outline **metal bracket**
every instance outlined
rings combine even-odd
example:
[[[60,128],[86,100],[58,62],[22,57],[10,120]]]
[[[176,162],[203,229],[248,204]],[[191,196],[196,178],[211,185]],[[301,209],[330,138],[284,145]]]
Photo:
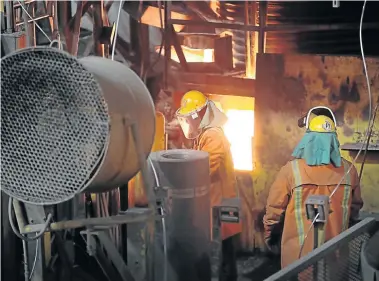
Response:
[[[220,216],[220,220],[221,222],[232,223],[239,223],[240,221],[240,207],[241,203],[239,198],[233,198],[229,199],[224,199],[219,207]]]
[[[222,250],[222,222],[229,223],[240,223],[240,198],[232,198],[230,199],[224,199],[220,206],[214,206],[212,209],[212,232],[211,255],[211,268],[212,280],[221,280]]]
[[[60,221],[55,223],[51,223],[47,231],[56,231],[68,229],[75,229],[84,227],[88,228],[112,226],[129,223],[144,222],[149,221],[153,214],[151,209],[143,208],[131,208],[126,211],[120,212],[120,214],[115,216],[83,219],[74,220]],[[20,232],[23,234],[39,232],[44,228],[44,224],[30,224],[20,228]],[[160,219],[160,216],[156,216],[155,219]]]
[[[326,223],[327,221],[328,216],[330,212],[329,197],[325,195],[312,195],[307,198],[305,203],[306,207],[306,211],[307,217],[308,220],[312,221],[316,218],[316,223]]]
[[[134,267],[134,274],[132,274],[112,241],[109,236],[105,231],[97,231],[87,230],[80,232],[83,237],[86,236],[87,246],[90,249],[89,254],[93,256],[98,260],[101,267],[104,272],[111,280],[134,281],[139,281],[144,279],[145,274],[142,267]],[[136,256],[135,260],[138,260],[137,252],[133,245],[128,240],[128,252],[131,251],[133,256]],[[103,253],[102,249],[104,249],[110,262],[112,263],[114,267],[110,266],[105,266],[102,255]],[[113,267],[117,270],[118,274],[115,274]],[[119,274],[120,278],[115,277]],[[98,239],[93,239],[96,237]]]

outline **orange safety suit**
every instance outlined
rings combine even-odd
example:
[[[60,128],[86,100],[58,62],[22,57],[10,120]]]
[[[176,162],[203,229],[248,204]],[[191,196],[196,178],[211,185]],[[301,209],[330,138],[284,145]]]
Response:
[[[305,238],[312,222],[306,219],[305,201],[309,195],[330,195],[343,176],[348,170],[351,164],[348,160],[342,159],[342,167],[336,167],[331,164],[319,166],[308,166],[305,160],[301,159],[296,159],[287,163],[280,171],[270,190],[266,208],[266,213],[263,220],[265,231],[265,240],[269,241],[284,216],[284,226],[281,239],[281,264],[283,268],[295,261],[299,258],[300,247],[304,242],[304,246],[301,257],[305,255],[313,250],[313,229],[309,232],[306,241]],[[348,228],[350,219],[358,216],[359,211],[363,205],[357,172],[354,166],[342,182],[340,186],[332,197],[330,204],[330,214],[324,230],[324,241],[327,241],[344,231]]]
[[[195,141],[193,149],[209,152],[210,172],[210,179],[211,183],[210,187],[211,207],[220,205],[223,199],[234,198],[238,196],[232,156],[230,149],[230,144],[221,128],[217,127],[207,128]],[[241,223],[236,224],[232,223],[222,223],[222,239],[224,240],[243,231]]]

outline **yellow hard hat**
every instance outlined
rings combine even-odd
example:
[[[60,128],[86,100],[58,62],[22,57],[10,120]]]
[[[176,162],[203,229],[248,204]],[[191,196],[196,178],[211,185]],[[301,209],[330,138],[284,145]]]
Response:
[[[200,110],[206,106],[208,101],[207,97],[202,93],[198,91],[194,90],[185,93],[181,100],[181,104],[179,109],[177,112],[178,114],[183,115],[192,114],[190,113],[198,111]]]
[[[332,132],[336,132],[336,127],[334,121],[330,118],[326,116],[322,115],[321,115],[314,117],[309,123],[309,128],[308,126],[309,131],[316,132],[327,133]]]

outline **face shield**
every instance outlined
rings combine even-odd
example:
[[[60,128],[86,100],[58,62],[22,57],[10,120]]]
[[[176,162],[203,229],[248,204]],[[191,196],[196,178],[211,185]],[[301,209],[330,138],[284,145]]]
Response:
[[[207,109],[207,105],[206,104],[203,108],[187,114],[180,114],[178,109],[177,113],[176,111],[176,116],[181,127],[184,135],[187,139],[194,139],[198,137],[200,135],[201,131],[201,123]]]

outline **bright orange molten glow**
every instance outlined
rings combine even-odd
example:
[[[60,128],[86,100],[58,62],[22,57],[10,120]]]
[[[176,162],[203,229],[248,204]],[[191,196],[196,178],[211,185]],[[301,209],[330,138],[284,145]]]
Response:
[[[234,167],[236,170],[247,171],[253,171],[253,163],[252,140],[254,136],[254,110],[242,110],[230,109],[225,112],[228,117],[228,121],[224,126],[224,130],[226,135],[228,139],[231,144],[231,152],[233,157]]]
[[[254,167],[253,162],[253,149],[254,127],[254,98],[233,96],[208,95],[209,99],[213,101],[217,107],[227,115],[228,119],[227,123],[224,126],[224,131],[231,145],[231,151],[235,170],[244,171],[252,171]]]
[[[214,50],[212,49],[195,49],[187,47],[182,45],[182,50],[187,62],[191,63],[192,62],[197,62],[210,63],[214,61]],[[174,47],[171,47],[171,59],[177,62],[180,62],[179,58],[176,52]],[[156,51],[159,52],[159,47],[157,47]],[[162,50],[162,54],[164,55],[164,50]]]

